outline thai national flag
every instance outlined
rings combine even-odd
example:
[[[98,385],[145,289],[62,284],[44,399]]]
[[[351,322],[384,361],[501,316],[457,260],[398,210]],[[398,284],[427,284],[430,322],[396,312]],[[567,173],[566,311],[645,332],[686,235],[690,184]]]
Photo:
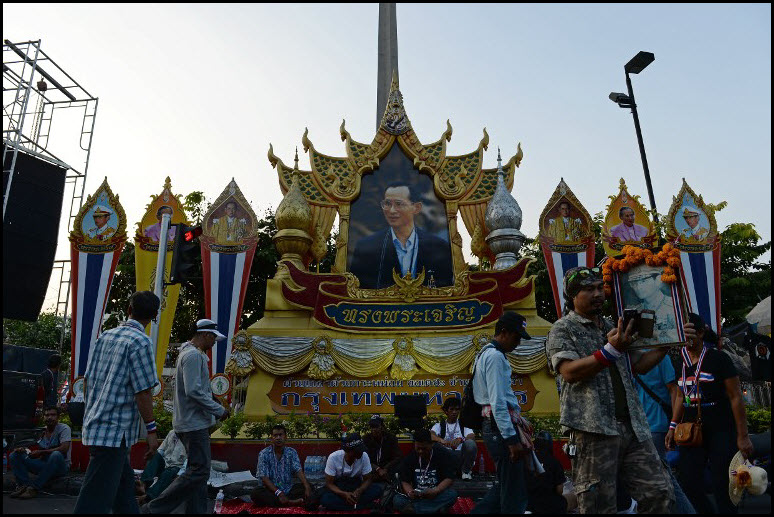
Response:
[[[564,307],[563,286],[563,280],[565,272],[574,267],[593,267],[595,250],[593,242],[589,243],[585,251],[568,253],[564,253],[552,250],[547,242],[542,242],[541,244],[546,262],[548,273],[554,296],[558,317],[562,318],[562,312]]]
[[[72,357],[71,380],[83,376],[86,370],[91,349],[99,334],[112,281],[123,246],[122,242],[114,251],[103,253],[86,253],[78,250],[74,243],[71,248],[71,292],[72,302],[71,343]]]
[[[720,310],[721,306],[720,297],[720,244],[719,241],[711,251],[692,253],[681,251],[681,276],[689,306],[689,311],[699,315],[712,330],[719,334],[720,326]]]
[[[225,366],[231,354],[232,339],[238,329],[255,249],[257,243],[253,243],[249,249],[236,253],[221,253],[212,251],[202,242],[202,259],[204,283],[206,317],[218,323],[218,331],[227,336],[226,340],[218,341],[212,349],[210,366],[212,375],[225,372]]]

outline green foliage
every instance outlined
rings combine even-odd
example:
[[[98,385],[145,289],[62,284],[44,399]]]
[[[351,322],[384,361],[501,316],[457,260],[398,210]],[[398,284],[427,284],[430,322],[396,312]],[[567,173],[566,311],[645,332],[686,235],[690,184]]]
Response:
[[[64,319],[65,331],[61,348],[60,343],[63,320],[54,311],[41,313],[35,322],[30,322],[3,318],[3,326],[5,334],[4,342],[14,345],[57,351],[62,358],[59,377],[60,385],[68,378],[67,374],[69,367],[71,352],[71,321],[69,316]]]
[[[758,262],[759,258],[771,249],[771,242],[760,243],[761,239],[753,224],[745,223],[735,223],[730,225],[722,232],[721,269],[721,303],[723,319],[729,324],[742,323],[746,315],[760,301],[771,294],[771,261],[764,263]]]
[[[263,421],[258,421],[246,424],[245,429],[245,434],[248,438],[258,440],[264,438],[269,439],[271,436],[271,431],[273,427],[279,421],[274,415],[267,415]]]
[[[281,422],[287,427],[287,434],[289,438],[301,438],[309,436],[313,430],[313,423],[311,418],[306,415],[298,415],[292,412]]]
[[[245,413],[238,412],[223,420],[220,427],[220,431],[234,440],[241,430],[246,421]]]
[[[537,415],[532,415],[525,413],[525,418],[533,424],[535,434],[541,431],[548,431],[555,440],[563,436],[559,422],[560,414],[544,415],[539,416]]]
[[[372,415],[369,413],[351,413],[344,416],[343,419],[348,432],[357,432],[362,436],[369,431],[369,422]]]
[[[402,433],[403,429],[400,425],[397,417],[393,415],[381,415],[384,421],[384,425],[388,432],[396,436]]]
[[[172,429],[172,421],[173,415],[164,406],[162,401],[156,401],[154,404],[154,416],[157,427],[157,434],[160,439],[163,439]]]
[[[7,319],[3,318],[3,326],[5,333],[6,342],[14,345],[53,350],[60,350],[60,341],[63,321],[54,311],[41,313],[35,322]],[[64,351],[69,353],[70,347],[70,318],[66,317],[65,322]]]
[[[343,431],[342,427],[344,420],[342,414],[337,416],[323,416],[318,425],[319,434],[334,440],[341,438]]]
[[[65,424],[66,425],[70,427],[71,431],[74,431],[75,429],[70,418],[68,413],[66,412],[61,412],[59,418],[59,423]],[[80,425],[79,428],[80,430]]]
[[[753,406],[751,405],[746,407],[746,411],[748,427],[748,432],[752,434],[762,433],[771,428],[771,408]]]
[[[201,224],[202,218],[209,206],[205,207],[205,203],[206,197],[202,191],[195,191],[185,196],[183,206],[191,221],[195,222],[197,225]]]

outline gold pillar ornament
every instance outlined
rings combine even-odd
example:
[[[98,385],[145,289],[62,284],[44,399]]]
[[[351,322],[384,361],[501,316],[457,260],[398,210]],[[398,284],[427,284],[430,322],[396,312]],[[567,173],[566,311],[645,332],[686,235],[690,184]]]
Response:
[[[298,154],[296,149],[295,162],[292,178],[292,184],[289,190],[278,207],[275,215],[275,219],[278,231],[273,240],[282,260],[290,260],[300,268],[305,270],[305,261],[314,238],[310,235],[312,218],[312,211],[300,189],[300,173],[298,169]]]

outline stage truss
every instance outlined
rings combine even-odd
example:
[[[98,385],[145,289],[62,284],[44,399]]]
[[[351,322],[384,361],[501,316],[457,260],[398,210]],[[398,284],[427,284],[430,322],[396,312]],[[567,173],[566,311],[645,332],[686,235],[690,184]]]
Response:
[[[47,54],[41,49],[41,40],[14,43],[6,39],[3,45],[3,111],[4,175],[9,178],[5,186],[3,208],[3,219],[19,150],[67,169],[63,209],[69,203],[68,217],[60,222],[60,237],[65,229],[68,234],[82,205],[94,131],[98,102],[98,98],[90,94]],[[62,319],[60,337],[60,350],[64,351],[70,293],[70,259],[55,260],[50,284],[58,281],[56,313]],[[52,136],[54,114],[67,110],[68,117],[80,117],[80,134],[77,145],[72,145],[72,131],[59,132]],[[57,269],[60,277],[55,281]]]

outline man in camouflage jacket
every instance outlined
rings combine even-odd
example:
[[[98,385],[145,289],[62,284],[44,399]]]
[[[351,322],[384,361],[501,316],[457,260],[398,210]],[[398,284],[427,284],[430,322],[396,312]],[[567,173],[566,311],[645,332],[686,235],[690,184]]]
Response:
[[[623,318],[619,318],[618,327],[601,317],[604,296],[603,283],[598,268],[572,268],[564,276],[565,315],[552,326],[546,344],[546,351],[552,367],[560,376],[560,422],[565,430],[570,430],[570,454],[572,459],[573,479],[581,513],[616,513],[616,483],[620,479],[637,502],[639,513],[668,513],[674,497],[670,479],[653,446],[648,423],[639,399],[632,373],[646,373],[666,355],[666,347],[647,352],[635,351],[627,352],[634,332],[634,321],[623,330]],[[686,336],[694,331],[687,324]]]

